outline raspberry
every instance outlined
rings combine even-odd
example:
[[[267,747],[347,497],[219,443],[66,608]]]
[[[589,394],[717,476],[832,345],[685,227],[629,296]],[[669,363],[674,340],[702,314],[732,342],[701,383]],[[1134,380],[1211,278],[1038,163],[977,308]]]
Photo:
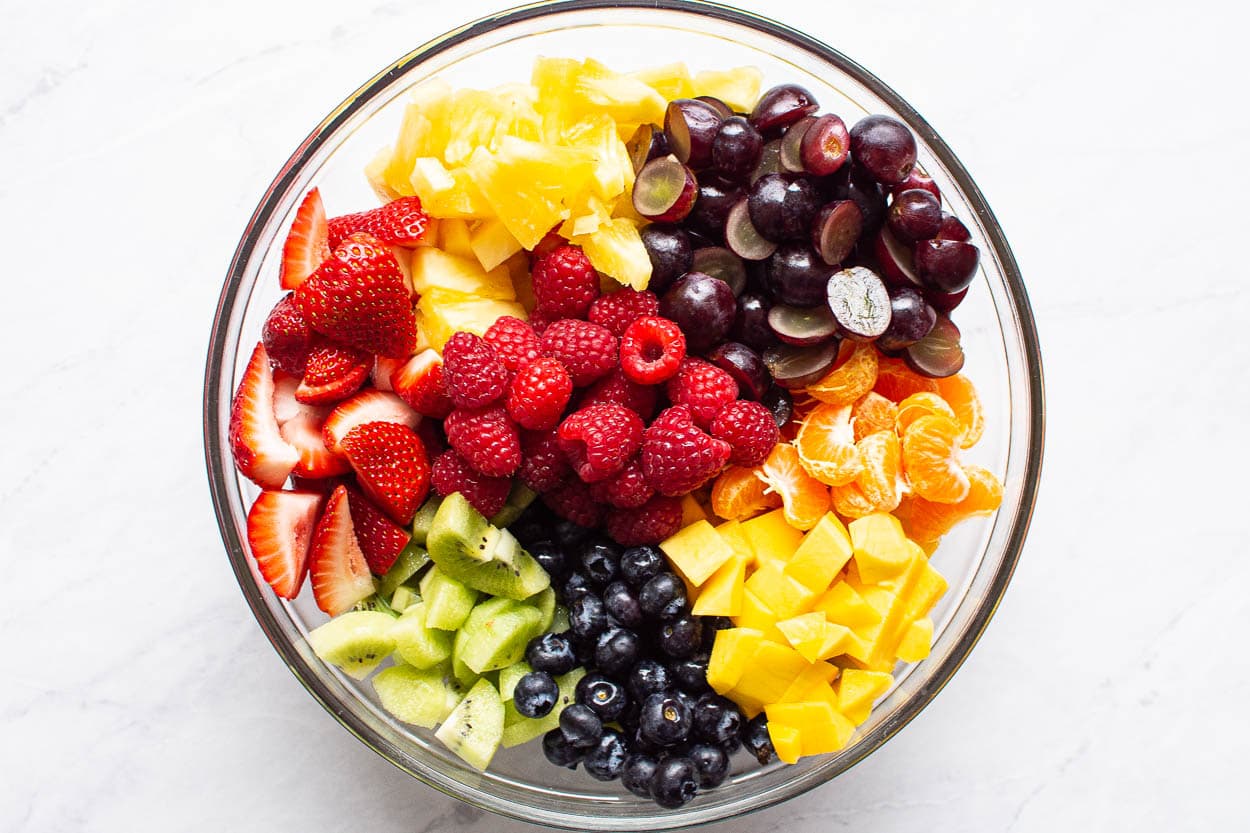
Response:
[[[592,303],[588,315],[588,320],[604,327],[618,337],[622,336],[628,326],[640,317],[659,315],[659,302],[655,294],[649,291],[638,291],[631,288],[623,288],[617,291],[599,298]]]
[[[508,417],[504,408],[496,407],[478,410],[456,409],[443,421],[449,445],[478,471],[489,476],[501,477],[513,474],[521,465],[521,449],[518,429]]]
[[[435,459],[432,465],[431,481],[435,490],[443,497],[458,492],[483,515],[489,518],[501,511],[506,503],[511,487],[511,482],[509,478],[484,476],[453,450],[448,450]]]
[[[532,283],[538,309],[548,314],[566,318],[584,319],[592,303],[599,295],[600,282],[598,274],[581,248],[568,245],[562,245],[537,259],[532,268]]]
[[[654,490],[647,480],[642,468],[640,457],[635,456],[618,475],[611,478],[591,485],[591,495],[601,503],[605,503],[617,508],[626,509],[638,508],[649,500],[654,495]]]
[[[273,308],[264,324],[262,338],[271,366],[296,376],[303,376],[311,346],[312,333],[292,293],[287,295]]]
[[[518,478],[528,487],[538,493],[545,493],[553,490],[565,481],[571,472],[571,467],[559,443],[556,429],[539,432],[524,432],[522,436],[522,463],[517,473]]]
[[[642,465],[648,481],[661,495],[680,496],[694,490],[720,472],[729,459],[731,448],[725,441],[711,437],[696,426],[688,406],[678,405],[663,411],[645,431],[642,450]]]
[[[656,496],[637,509],[614,509],[609,511],[606,518],[606,530],[609,536],[619,544],[628,547],[659,543],[674,534],[681,528],[682,514],[681,501],[676,497]]]
[[[498,357],[510,374],[515,374],[531,361],[539,357],[541,352],[538,336],[528,323],[512,316],[500,316],[485,332],[483,339],[493,347]]]
[[[559,316],[549,315],[543,311],[535,310],[529,314],[528,323],[537,336],[541,336],[548,327],[557,320],[562,320]]]
[[[628,379],[618,367],[612,373],[596,382],[584,393],[579,404],[580,409],[597,403],[613,403],[622,405],[634,411],[645,421],[649,421],[655,413],[658,396],[658,388],[650,386],[641,385]]]
[[[568,370],[576,387],[583,387],[604,376],[617,366],[618,340],[605,328],[589,322],[570,319],[556,321],[546,328],[541,337],[541,343],[544,355],[558,359]]]
[[[749,467],[762,463],[779,439],[779,431],[771,414],[765,407],[756,402],[737,400],[726,405],[714,420],[711,429],[712,436],[726,441],[731,447],[729,462],[733,465]]]
[[[480,337],[470,332],[461,331],[453,334],[443,347],[443,372],[449,395],[454,404],[461,408],[484,408],[504,396],[508,379],[507,370],[491,346]]]
[[[510,384],[506,404],[508,413],[521,427],[533,430],[544,430],[553,428],[558,424],[573,391],[573,384],[569,373],[559,361],[549,358],[541,358],[531,362],[518,372]]]
[[[668,382],[667,393],[673,405],[688,405],[695,421],[701,428],[708,429],[723,407],[738,398],[738,385],[727,372],[701,359],[688,358],[683,360],[676,376]]]
[[[669,380],[678,373],[686,354],[686,341],[681,329],[675,322],[657,316],[646,316],[637,319],[626,328],[620,344],[620,354],[621,368],[627,377],[640,384],[658,384]]]
[[[562,422],[558,430],[560,444],[578,476],[587,483],[604,480],[620,472],[641,446],[644,426],[637,414],[621,405],[611,404],[599,404],[577,411]]]
[[[579,480],[574,478],[553,490],[543,494],[543,501],[556,515],[584,527],[593,527],[598,525],[603,515],[604,507],[596,502],[591,495],[588,486]]]

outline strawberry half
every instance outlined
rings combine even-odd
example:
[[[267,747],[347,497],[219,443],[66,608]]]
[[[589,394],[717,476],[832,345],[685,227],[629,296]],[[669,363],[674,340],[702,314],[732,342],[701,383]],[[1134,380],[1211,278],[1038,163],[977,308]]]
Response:
[[[294,599],[298,594],[307,572],[310,543],[323,497],[314,493],[265,490],[259,495],[249,511],[247,519],[247,536],[250,549],[261,575],[280,597]]]
[[[284,245],[280,270],[280,284],[285,289],[297,289],[331,253],[328,241],[328,227],[325,210],[317,188],[313,188],[305,196],[298,209]]]
[[[442,358],[434,349],[426,349],[395,370],[390,377],[391,388],[418,413],[436,419],[444,419],[454,408],[443,377]]]
[[[356,539],[346,487],[340,484],[331,495],[313,536],[309,564],[309,569],[314,597],[319,608],[333,617],[347,611],[355,604],[374,592],[374,586],[367,562]]]
[[[378,357],[370,376],[373,386],[380,391],[389,392],[393,390],[390,379],[395,370],[404,365],[405,361],[401,359],[385,357]]]
[[[358,390],[368,376],[372,365],[372,358],[366,353],[338,344],[321,340],[310,352],[303,378],[295,392],[295,399],[306,404],[328,404],[343,400]]]
[[[429,216],[423,209],[419,198],[415,196],[399,198],[379,207],[366,211],[333,218],[328,221],[329,246],[335,248],[352,233],[363,232],[371,235],[387,245],[414,246],[422,239],[429,223]]]
[[[374,237],[358,232],[348,237],[334,252],[296,291],[296,301],[312,329],[340,343],[372,354],[400,358],[412,355],[416,345],[416,325],[409,293],[394,255]]]
[[[356,539],[371,571],[378,576],[385,575],[409,541],[411,536],[405,529],[395,524],[358,490],[348,486],[348,498]]]
[[[308,478],[324,478],[345,474],[351,471],[350,465],[345,458],[327,448],[323,434],[323,424],[331,412],[331,408],[304,405],[296,415],[282,424],[280,429],[283,438],[299,451],[299,460],[292,474]]]
[[[393,521],[401,525],[408,525],[428,494],[430,486],[430,466],[424,445],[416,434],[406,426],[388,422],[370,422],[353,428],[342,438],[341,447],[356,473],[361,487]]]
[[[237,468],[245,476],[263,488],[276,489],[281,487],[299,460],[299,452],[282,438],[275,414],[275,380],[263,344],[258,344],[252,354],[232,403],[229,431],[229,442]]]
[[[292,294],[288,294],[272,309],[263,327],[262,340],[274,368],[298,376],[303,375],[311,346],[312,334]]]
[[[393,422],[415,429],[422,418],[393,393],[370,389],[362,391],[335,407],[325,421],[323,429],[324,445],[334,452],[342,453],[341,442],[349,431],[359,425],[371,422]]]

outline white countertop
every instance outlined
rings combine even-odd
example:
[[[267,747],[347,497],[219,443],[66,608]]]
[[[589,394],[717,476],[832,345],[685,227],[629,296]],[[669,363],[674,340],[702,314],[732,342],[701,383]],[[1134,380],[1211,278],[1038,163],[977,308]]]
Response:
[[[489,0],[417,2],[56,0],[2,4],[6,44],[0,57],[0,358],[2,362],[0,532],[5,603],[0,622],[9,669],[0,688],[0,831],[519,831],[533,829],[484,815],[422,786],[364,747],[328,716],[275,657],[248,611],[224,558],[208,498],[200,436],[201,372],[212,310],[236,240],[268,181],[311,124],[375,70],[430,37],[496,6]],[[1250,745],[1250,666],[1243,645],[1250,623],[1243,489],[1250,461],[1247,451],[1246,148],[1250,146],[1244,31],[1214,0],[1177,4],[943,2],[835,4],[753,0],[741,4],[804,28],[872,68],[923,112],[969,167],[1004,226],[1026,275],[1044,346],[1049,416],[1044,483],[1026,553],[992,627],[955,680],[894,740],[839,780],[787,805],[713,829],[738,833],[786,824],[789,831],[1221,831],[1246,828],[1240,796]]]

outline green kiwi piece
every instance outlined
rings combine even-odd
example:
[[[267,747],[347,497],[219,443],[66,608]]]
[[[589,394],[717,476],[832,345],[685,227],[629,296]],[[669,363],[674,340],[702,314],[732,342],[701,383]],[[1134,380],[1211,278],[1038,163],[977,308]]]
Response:
[[[521,661],[502,668],[499,672],[499,691],[502,700],[507,703],[513,699],[513,693],[518,680],[533,670],[527,662]]]
[[[554,590],[548,587],[526,600],[527,604],[533,605],[539,610],[541,617],[531,638],[535,637],[547,632],[554,622],[556,603],[556,598]]]
[[[410,540],[386,574],[378,582],[378,594],[386,598],[392,598],[396,589],[401,585],[408,582],[415,575],[430,561],[429,556],[421,546]]]
[[[548,587],[550,580],[543,568],[522,548],[510,532],[493,527],[457,492],[444,499],[432,522],[427,540],[430,557],[445,574],[482,593],[516,599],[525,599]]]
[[[391,714],[403,722],[426,728],[433,728],[450,714],[461,697],[462,691],[454,680],[449,678],[444,667],[419,669],[407,664],[400,664],[384,669],[375,676],[372,683],[383,707]]]
[[[570,626],[568,609],[561,605],[557,605],[555,609],[551,624],[547,627],[547,632],[558,633],[563,633],[569,630]]]
[[[497,514],[490,519],[490,524],[501,528],[506,527],[515,522],[528,507],[537,498],[537,493],[523,484],[520,480],[516,480],[513,484],[505,505]]]
[[[399,614],[387,602],[381,595],[375,594],[363,599],[355,604],[352,609],[356,611],[371,611],[385,613],[392,616],[396,616]]]
[[[451,655],[453,646],[453,637],[451,633],[431,628],[426,623],[427,610],[424,601],[407,608],[395,623],[392,633],[395,645],[395,651],[404,662],[419,669],[429,669],[444,661]]]
[[[478,599],[478,593],[434,566],[421,580],[420,589],[422,597],[426,605],[426,622],[429,627],[450,631],[454,631],[460,628],[468,617]]]
[[[586,674],[585,668],[579,666],[566,674],[556,677],[559,690],[557,701],[551,712],[542,718],[528,718],[521,715],[516,710],[513,701],[509,700],[505,705],[505,727],[502,739],[503,746],[510,748],[527,742],[543,735],[559,726],[559,717],[564,708],[575,701],[577,684]]]
[[[502,597],[495,597],[475,606],[459,632],[466,635],[466,641],[458,656],[463,663],[478,674],[512,665],[522,659],[526,647],[538,628],[542,615],[538,608],[532,605]]]
[[[469,645],[469,635],[462,630],[455,632],[451,662],[451,669],[454,677],[465,690],[471,687],[478,681],[480,675],[472,670],[463,660],[462,655]]]
[[[412,523],[412,540],[418,545],[423,547],[427,545],[428,532],[443,498],[436,495],[430,497],[417,512]]]
[[[397,613],[401,613],[407,608],[412,606],[420,601],[420,596],[411,588],[405,585],[400,585],[395,591],[391,598],[390,605],[391,609]]]
[[[482,679],[473,686],[434,734],[448,749],[479,770],[485,770],[489,764],[500,744],[504,730],[504,707],[498,691],[488,680]]]
[[[394,633],[397,621],[393,615],[376,611],[348,611],[313,630],[308,635],[308,641],[314,652],[323,660],[338,667],[353,678],[363,679],[396,649],[396,641]]]

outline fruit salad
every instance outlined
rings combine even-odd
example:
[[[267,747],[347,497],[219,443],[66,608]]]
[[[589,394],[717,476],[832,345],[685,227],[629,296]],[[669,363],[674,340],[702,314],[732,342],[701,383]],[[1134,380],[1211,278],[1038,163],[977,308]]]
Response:
[[[239,472],[261,488],[247,517],[248,544],[259,575],[285,600],[309,590],[328,620],[308,635],[320,659],[368,685],[394,719],[426,730],[474,768],[487,770],[498,748],[537,743],[546,759],[674,809],[726,780],[737,756],[763,765],[841,750],[891,687],[898,664],[923,661],[935,636],[932,612],[947,583],[929,558],[956,523],[997,510],[1003,489],[995,473],[960,458],[983,434],[985,418],[952,319],[977,270],[979,253],[962,221],[943,209],[939,186],[916,165],[917,143],[904,124],[882,115],[847,124],[794,83],[764,89],[753,67],[691,73],[681,64],[622,74],[592,60],[539,58],[528,81],[487,90],[454,89],[437,78],[412,91],[396,138],[364,171],[381,204],[331,218],[316,187],[300,203],[284,245],[278,279],[286,294],[271,310],[233,398],[229,440]]]

